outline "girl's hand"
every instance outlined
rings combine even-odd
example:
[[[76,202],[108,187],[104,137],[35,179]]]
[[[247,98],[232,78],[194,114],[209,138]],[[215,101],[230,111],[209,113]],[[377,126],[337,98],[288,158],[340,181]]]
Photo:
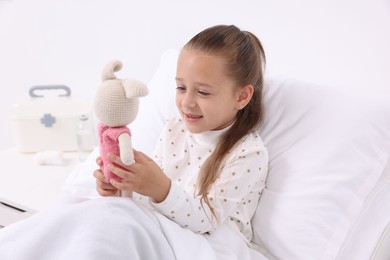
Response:
[[[154,202],[158,203],[164,201],[169,192],[171,184],[171,180],[165,175],[157,164],[150,158],[141,152],[135,151],[134,149],[134,163],[128,166],[124,165],[121,161],[119,157],[112,154],[108,158],[115,163],[109,165],[109,168],[114,174],[123,179],[122,183],[113,179],[111,181],[112,186],[119,190],[134,191],[138,193],[152,198]]]
[[[96,159],[96,163],[99,165],[100,169],[95,170],[93,174],[93,175],[96,179],[96,189],[98,193],[102,196],[116,196],[118,193],[118,189],[116,188],[108,182],[106,180],[102,172],[102,167],[103,163],[100,157],[99,157]]]

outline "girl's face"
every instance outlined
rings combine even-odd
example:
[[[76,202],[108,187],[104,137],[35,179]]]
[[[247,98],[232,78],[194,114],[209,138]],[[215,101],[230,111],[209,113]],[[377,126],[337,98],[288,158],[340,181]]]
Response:
[[[228,126],[234,122],[240,106],[239,100],[241,89],[237,87],[235,82],[226,75],[225,60],[218,56],[211,56],[197,50],[182,50],[178,60],[176,79],[177,86],[176,97],[176,105],[189,131],[193,133],[199,133],[212,130],[219,130]]]

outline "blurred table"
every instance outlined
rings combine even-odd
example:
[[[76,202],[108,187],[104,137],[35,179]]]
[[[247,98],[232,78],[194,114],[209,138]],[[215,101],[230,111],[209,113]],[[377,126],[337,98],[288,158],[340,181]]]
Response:
[[[67,153],[62,153],[64,165],[39,165],[35,159],[36,154],[20,153],[14,149],[0,150],[0,163],[1,167],[0,172],[0,226],[4,226],[24,218],[46,207],[61,195],[64,182],[75,166],[79,163],[77,152]]]

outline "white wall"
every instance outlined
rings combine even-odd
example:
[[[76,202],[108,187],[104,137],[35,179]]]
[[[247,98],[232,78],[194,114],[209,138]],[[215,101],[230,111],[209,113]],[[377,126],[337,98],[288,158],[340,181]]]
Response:
[[[206,27],[216,24],[235,24],[240,27],[254,32],[262,40],[266,50],[268,59],[267,72],[271,74],[280,74],[331,86],[347,88],[390,95],[390,21],[390,0],[271,0],[245,0],[241,1],[225,0],[169,0],[165,1],[153,0],[134,1],[124,0],[18,0],[0,1],[0,109],[1,129],[0,150],[13,145],[13,137],[9,117],[11,105],[26,96],[30,86],[38,84],[65,84],[72,88],[74,95],[90,97],[99,83],[102,66],[109,58],[121,58],[125,66],[121,74],[148,82],[158,65],[160,54],[168,48],[179,48],[193,35]]]

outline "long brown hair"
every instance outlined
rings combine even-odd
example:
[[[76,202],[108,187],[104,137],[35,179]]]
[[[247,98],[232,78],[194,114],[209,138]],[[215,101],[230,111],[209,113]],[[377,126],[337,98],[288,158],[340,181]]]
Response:
[[[216,55],[224,58],[227,62],[227,75],[235,81],[239,87],[252,83],[254,90],[253,95],[249,103],[242,109],[238,111],[235,122],[226,133],[222,136],[213,152],[208,158],[203,165],[198,180],[198,194],[201,198],[210,208],[215,216],[214,212],[209,202],[207,195],[211,187],[218,177],[224,160],[227,155],[234,147],[240,139],[255,129],[262,122],[263,118],[262,93],[263,93],[263,75],[265,63],[265,54],[261,43],[255,35],[247,31],[242,31],[234,25],[218,25],[205,29],[196,35],[185,45],[183,49],[192,49],[201,51],[211,55]]]

